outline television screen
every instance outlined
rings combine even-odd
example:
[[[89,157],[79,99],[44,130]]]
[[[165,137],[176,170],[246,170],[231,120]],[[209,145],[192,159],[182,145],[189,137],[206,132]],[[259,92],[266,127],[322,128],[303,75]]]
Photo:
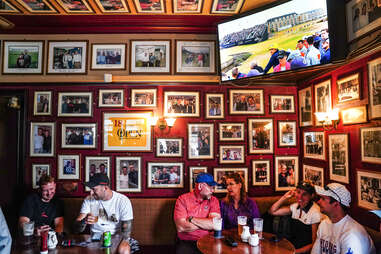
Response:
[[[308,67],[310,66],[329,63],[331,61],[327,9],[326,0],[292,0],[274,7],[266,9],[262,11],[219,24],[218,29],[220,60],[221,80],[224,81],[250,77]]]

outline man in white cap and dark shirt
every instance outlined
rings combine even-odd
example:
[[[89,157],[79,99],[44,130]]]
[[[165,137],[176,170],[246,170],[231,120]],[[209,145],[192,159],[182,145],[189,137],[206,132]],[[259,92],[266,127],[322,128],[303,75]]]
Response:
[[[347,213],[351,200],[351,195],[344,185],[336,183],[332,183],[322,187],[315,185],[316,194],[320,196],[320,200],[317,202],[322,212],[328,216],[319,226],[317,233],[317,237],[311,252],[311,254],[375,254],[375,248],[373,243],[363,226],[362,226],[351,217]]]

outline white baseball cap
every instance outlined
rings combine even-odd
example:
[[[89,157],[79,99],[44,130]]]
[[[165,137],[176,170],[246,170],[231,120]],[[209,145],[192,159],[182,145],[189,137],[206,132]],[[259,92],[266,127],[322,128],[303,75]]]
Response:
[[[338,183],[331,183],[322,187],[315,185],[316,194],[318,195],[331,197],[345,206],[349,207],[351,202],[351,195],[350,193],[345,186]]]

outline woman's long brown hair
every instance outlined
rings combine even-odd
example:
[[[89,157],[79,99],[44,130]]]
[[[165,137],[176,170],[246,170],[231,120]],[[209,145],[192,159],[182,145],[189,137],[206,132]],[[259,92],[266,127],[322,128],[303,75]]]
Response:
[[[244,180],[243,179],[241,175],[235,172],[227,175],[226,174],[226,179],[232,179],[237,184],[241,183],[240,196],[240,201],[243,205],[246,201],[247,195],[245,188]],[[229,204],[234,202],[233,201],[233,200],[228,193],[224,199],[224,201]]]

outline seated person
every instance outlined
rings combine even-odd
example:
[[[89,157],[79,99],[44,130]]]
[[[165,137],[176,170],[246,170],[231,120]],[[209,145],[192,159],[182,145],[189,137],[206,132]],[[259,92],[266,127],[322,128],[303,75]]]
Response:
[[[278,72],[288,70],[292,69],[290,64],[287,60],[287,58],[288,56],[286,51],[282,50],[280,50],[278,56],[279,64],[274,68],[274,72]]]
[[[239,67],[234,67],[232,71],[232,75],[233,79],[237,79],[244,78],[248,75],[245,74],[240,72],[238,68]]]

